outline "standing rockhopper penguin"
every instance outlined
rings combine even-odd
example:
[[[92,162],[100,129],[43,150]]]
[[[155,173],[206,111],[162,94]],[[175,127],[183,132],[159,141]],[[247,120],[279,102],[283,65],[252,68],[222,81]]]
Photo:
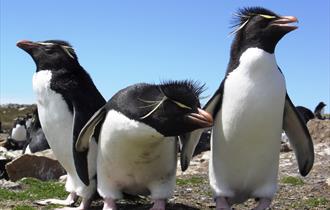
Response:
[[[74,146],[80,131],[85,124],[96,111],[105,104],[105,100],[99,92],[87,72],[80,65],[77,57],[71,45],[67,42],[59,40],[51,40],[39,42],[24,41],[17,42],[17,46],[30,54],[36,64],[36,71],[33,77],[33,89],[36,96],[38,112],[41,125],[50,146],[58,160],[67,172],[66,190],[70,193],[66,200],[50,199],[38,202],[45,205],[49,203],[65,205],[74,205],[79,195],[83,198],[81,204],[77,209],[88,209],[92,198],[96,191],[96,165],[97,145],[94,139],[90,141],[90,148],[88,152],[77,152]]]
[[[313,166],[314,156],[313,144],[309,133],[303,121],[296,110],[287,93],[284,77],[277,64],[274,53],[276,45],[283,36],[298,27],[290,24],[298,21],[296,17],[290,16],[280,16],[269,10],[257,7],[239,9],[237,16],[236,34],[231,47],[230,59],[226,74],[219,88],[208,102],[204,109],[212,114],[214,121],[214,125],[211,137],[211,155],[209,165],[209,177],[210,183],[216,203],[216,210],[230,209],[233,204],[242,203],[251,197],[260,200],[255,210],[262,210],[269,207],[277,189],[281,131],[285,131],[294,150],[301,175],[306,176]],[[189,139],[191,143],[197,142],[202,131],[199,130],[181,137]]]
[[[96,113],[81,131],[77,144],[77,150],[83,151],[88,147],[90,137],[97,126],[101,125],[97,163],[98,192],[104,199],[104,205],[103,210],[116,210],[115,200],[122,198],[123,193],[145,195],[150,194],[154,204],[151,210],[165,210],[166,200],[174,193],[177,158],[177,145],[176,136],[198,129],[212,126],[213,120],[210,114],[200,109],[199,95],[203,87],[188,81],[175,81],[158,85],[140,84],[133,85],[121,90],[110,99],[107,104]]]

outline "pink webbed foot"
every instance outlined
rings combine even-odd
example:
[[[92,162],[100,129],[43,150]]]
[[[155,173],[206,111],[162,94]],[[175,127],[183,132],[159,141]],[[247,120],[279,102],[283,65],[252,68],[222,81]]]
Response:
[[[153,199],[154,203],[152,207],[152,208],[149,209],[151,210],[165,210],[166,204],[166,200],[164,199],[154,199],[154,201]]]
[[[117,210],[116,204],[114,199],[110,198],[104,198],[104,203],[103,210]]]
[[[271,202],[272,200],[268,198],[260,198],[258,205],[252,210],[264,210],[268,208],[271,204]]]
[[[47,199],[39,201],[35,201],[36,204],[41,205],[48,205],[53,204],[67,206],[71,206],[77,201],[78,197],[76,193],[75,192],[71,192],[65,200],[57,199]]]
[[[217,197],[216,200],[216,210],[231,210],[231,208],[226,198],[224,197]]]
[[[57,208],[54,210],[88,210],[89,207],[91,203],[92,199],[89,199],[83,198],[81,204],[77,207],[71,207]]]

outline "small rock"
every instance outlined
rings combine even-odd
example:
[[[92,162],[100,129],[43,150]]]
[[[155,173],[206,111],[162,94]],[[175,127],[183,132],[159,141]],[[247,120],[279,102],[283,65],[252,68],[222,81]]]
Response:
[[[60,175],[59,182],[64,183],[66,183],[67,179],[67,175],[66,174],[61,176]]]
[[[47,150],[33,154],[25,154],[15,159],[6,165],[6,169],[10,180],[15,181],[20,179],[24,177],[33,177],[42,180],[49,180],[58,179],[61,175],[65,174],[65,171],[58,161],[55,158],[51,150]]]
[[[330,187],[330,178],[327,178],[326,182],[329,187]]]
[[[280,152],[288,152],[292,151],[291,147],[290,147],[289,143],[282,143],[281,146]]]
[[[0,158],[4,159],[8,159],[12,160],[22,155],[22,150],[9,151],[4,147],[0,147]]]
[[[22,188],[21,184],[9,181],[2,179],[0,179],[0,188],[3,189],[18,190],[22,189]]]

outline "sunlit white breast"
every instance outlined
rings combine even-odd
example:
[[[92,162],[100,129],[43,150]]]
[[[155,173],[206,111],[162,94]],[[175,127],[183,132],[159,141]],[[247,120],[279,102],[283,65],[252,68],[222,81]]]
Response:
[[[141,122],[130,119],[119,112],[112,110],[107,113],[107,116],[103,124],[100,136],[99,144],[98,163],[98,189],[100,194],[105,197],[112,195],[111,191],[125,192],[135,194],[143,194],[151,192],[152,196],[168,197],[172,193],[175,184],[176,154],[176,140],[172,137],[165,137],[158,132],[153,128]]]
[[[17,141],[25,141],[26,139],[26,129],[24,125],[16,124],[16,126],[12,129],[11,138]]]
[[[284,78],[278,69],[274,54],[270,54],[258,48],[248,48],[241,56],[239,66],[227,76],[224,87],[222,106],[216,118],[214,128],[211,139],[212,143],[212,156],[210,164],[210,181],[215,194],[223,196],[236,196],[236,201],[242,201],[250,196],[256,196],[256,194],[263,194],[271,197],[276,189],[277,175],[283,112],[286,91]]]
[[[33,89],[36,96],[39,115],[41,125],[49,144],[55,155],[67,171],[75,170],[73,165],[72,144],[73,115],[70,110],[62,95],[58,93],[51,89],[51,85],[52,73],[50,70],[42,70],[35,73],[33,77]]]

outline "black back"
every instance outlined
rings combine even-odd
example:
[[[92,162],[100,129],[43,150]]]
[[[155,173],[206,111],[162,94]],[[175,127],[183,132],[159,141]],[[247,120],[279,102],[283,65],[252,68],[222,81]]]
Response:
[[[198,128],[195,124],[191,124],[186,120],[185,115],[192,113],[197,113],[197,108],[200,108],[199,96],[203,90],[203,86],[199,85],[196,83],[189,81],[174,82],[166,82],[160,85],[147,84],[143,83],[133,85],[121,90],[111,98],[105,107],[107,111],[111,110],[115,110],[120,112],[129,118],[135,120],[140,121],[152,127],[165,136],[175,136]],[[181,107],[175,102],[179,102],[187,107]]]
[[[75,52],[71,45],[68,42],[60,40],[46,40],[48,41],[36,42],[23,41],[16,44],[21,48],[30,54],[35,62],[37,67],[36,71],[49,70],[52,72],[51,84],[50,85],[51,89],[62,95],[74,117],[73,134],[73,141],[68,143],[75,145],[80,131],[85,124],[96,111],[105,104],[105,100],[96,87],[88,74],[79,63]],[[87,165],[87,152],[77,152],[74,145],[73,150],[74,160],[77,172],[83,182],[87,185],[89,184]]]
[[[305,107],[301,106],[297,106],[296,108],[298,112],[304,121],[306,125],[308,121],[314,118],[315,118],[314,113],[312,111]]]

